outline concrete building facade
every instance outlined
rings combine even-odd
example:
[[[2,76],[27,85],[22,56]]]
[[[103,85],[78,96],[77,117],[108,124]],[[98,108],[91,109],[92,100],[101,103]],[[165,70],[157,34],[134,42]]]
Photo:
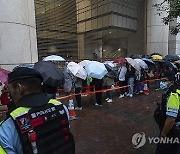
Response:
[[[10,69],[14,66],[18,65],[20,63],[33,63],[37,61],[38,61],[37,43],[36,34],[36,30],[34,1],[32,0],[31,1],[27,0],[0,0],[0,66],[4,68]]]
[[[156,8],[152,7],[154,4],[162,2],[164,0],[62,0],[12,0],[0,0],[0,43],[1,65],[8,66],[9,64],[16,65],[16,63],[32,63],[38,61],[38,54],[40,59],[45,56],[52,54],[56,54],[68,59],[91,59],[99,57],[100,58],[116,58],[122,56],[129,56],[135,53],[138,54],[150,54],[154,52],[158,52],[165,56],[169,53],[175,53],[180,54],[180,35],[174,36],[170,34],[170,28],[180,20],[179,18],[168,25],[164,25],[161,19],[162,17],[157,14]]]

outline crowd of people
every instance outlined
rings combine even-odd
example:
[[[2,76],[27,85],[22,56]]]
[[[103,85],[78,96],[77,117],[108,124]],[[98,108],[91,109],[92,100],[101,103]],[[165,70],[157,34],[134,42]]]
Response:
[[[69,120],[69,115],[67,107],[60,102],[56,100],[56,95],[58,86],[51,86],[45,82],[43,76],[36,69],[25,67],[18,67],[8,74],[8,84],[1,83],[2,88],[1,103],[8,106],[9,111],[7,114],[7,118],[0,124],[0,153],[49,153],[47,152],[56,153],[75,153],[75,147],[73,135],[70,133],[68,118]],[[103,106],[103,94],[104,89],[108,89],[107,92],[106,102],[110,104],[113,103],[113,90],[118,89],[119,93],[119,98],[120,100],[127,96],[131,98],[136,94],[143,94],[148,95],[149,80],[154,80],[156,90],[162,89],[164,92],[162,101],[154,113],[154,116],[160,130],[160,137],[180,137],[180,118],[179,109],[180,81],[179,64],[175,67],[171,67],[161,61],[157,61],[153,64],[149,64],[147,68],[143,68],[137,69],[127,62],[118,63],[113,69],[107,69],[108,71],[102,79],[94,78],[89,76],[84,80],[76,76],[68,69],[67,64],[64,67],[64,81],[62,86],[66,95],[75,94],[76,102],[75,110],[83,110],[83,104],[81,97],[86,95],[90,91],[95,90],[95,99],[94,106]],[[177,154],[179,149],[179,144],[158,144],[156,152],[158,154],[164,154],[168,153]],[[68,145],[67,149],[64,145]],[[56,140],[60,138],[63,140]]]
[[[155,82],[155,90],[159,90],[162,85],[162,82],[160,86],[160,79],[163,75],[164,72],[169,70],[173,72],[173,73],[176,77],[176,80],[178,80],[179,74],[179,70],[178,69],[174,69],[165,65],[161,62],[156,61],[155,64],[151,65],[146,69],[142,68],[138,70],[128,63],[120,63],[115,67],[113,71],[108,71],[108,72],[102,79],[98,79],[89,77],[85,80],[79,78],[74,76],[73,75],[68,69],[66,66],[64,70],[65,78],[64,90],[68,93],[66,94],[75,93],[76,100],[77,104],[75,109],[78,110],[82,110],[82,107],[81,96],[87,96],[88,92],[87,88],[90,87],[94,86],[94,90],[97,91],[108,89],[106,99],[105,99],[107,103],[111,104],[113,101],[113,94],[112,96],[114,89],[112,88],[116,87],[116,91],[118,86],[119,88],[119,98],[121,99],[125,97],[133,97],[134,95],[143,94],[148,95],[149,93],[149,81]],[[97,106],[102,106],[103,99],[102,96],[102,92],[98,92],[96,93],[95,94],[95,98],[94,105]],[[179,68],[178,64],[176,68]],[[90,88],[91,91],[93,89],[91,88]],[[146,93],[145,91],[144,89],[146,89]],[[116,71],[116,73],[113,72]]]

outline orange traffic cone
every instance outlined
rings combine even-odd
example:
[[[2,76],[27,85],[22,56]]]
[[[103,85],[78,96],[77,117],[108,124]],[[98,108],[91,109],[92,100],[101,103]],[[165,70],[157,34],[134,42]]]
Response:
[[[144,82],[143,92],[145,95],[149,95],[148,84],[147,86],[147,81]]]
[[[69,113],[69,120],[76,120],[77,119],[76,116],[74,108],[74,104],[72,94],[69,98],[69,103],[68,107]]]

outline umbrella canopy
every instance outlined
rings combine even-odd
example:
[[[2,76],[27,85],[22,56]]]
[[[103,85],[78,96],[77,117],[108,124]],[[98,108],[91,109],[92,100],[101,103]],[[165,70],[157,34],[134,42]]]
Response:
[[[99,79],[102,79],[108,72],[104,64],[96,61],[93,61],[91,62],[85,66],[85,70],[87,71],[88,75],[88,76]]]
[[[84,60],[80,62],[79,63],[77,63],[83,67],[87,65],[87,64],[91,62],[90,60]]]
[[[61,61],[65,61],[65,59],[60,56],[54,55],[50,55],[52,56],[48,56],[43,59],[43,61],[58,61],[56,62]]]
[[[177,69],[176,65],[175,65],[172,63],[168,61],[165,61],[165,64],[166,66],[171,68],[172,69]]]
[[[108,64],[104,64],[108,72],[112,71],[112,72],[116,78],[118,76],[118,72],[114,70],[115,69]]]
[[[170,55],[166,55],[164,59],[166,61],[171,61],[171,62],[175,61],[180,60],[180,57],[178,55],[174,54],[168,54]]]
[[[152,60],[162,60],[163,59],[162,56],[158,55],[153,55],[151,56]]]
[[[83,68],[84,67],[74,62],[70,62],[69,64],[68,62],[67,68],[71,71],[73,75],[80,78],[85,80],[87,76],[87,74],[86,70]]]
[[[25,63],[21,64],[13,68],[13,71],[18,68],[20,67],[33,68],[34,68],[34,64],[30,64]]]
[[[147,69],[148,67],[148,65],[141,59],[134,59],[139,65],[141,67],[144,69]]]
[[[147,58],[143,58],[143,61],[148,65],[155,65],[155,64],[152,60]]]
[[[60,69],[53,63],[51,62],[45,61],[41,61],[36,63],[35,62],[34,69],[40,72],[43,78],[43,82],[48,85],[54,87],[62,86],[64,83],[64,76]]]
[[[5,84],[7,84],[7,80],[8,82],[7,78],[9,72],[10,74],[10,71],[0,68],[0,81]]]
[[[113,61],[105,61],[104,64],[107,64],[112,67],[115,67],[115,64],[113,64]]]
[[[164,63],[166,61],[162,59],[163,60],[154,60],[152,59],[153,62],[158,63]]]
[[[156,55],[162,56],[160,53],[156,52],[154,53],[152,53],[151,56]]]
[[[129,64],[137,70],[140,70],[140,66],[139,65],[134,59],[130,58],[125,58]]]
[[[126,63],[128,61],[124,58],[119,58],[117,59],[116,59],[112,62],[115,63]]]
[[[149,55],[142,55],[142,58],[145,58],[150,59],[152,57]]]
[[[130,56],[130,58],[135,59],[141,59],[142,57],[143,56],[138,54],[134,54]]]

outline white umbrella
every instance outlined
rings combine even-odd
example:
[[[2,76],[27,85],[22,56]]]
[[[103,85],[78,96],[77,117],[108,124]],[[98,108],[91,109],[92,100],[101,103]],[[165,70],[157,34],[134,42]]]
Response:
[[[68,62],[67,68],[71,71],[73,75],[80,78],[85,80],[87,76],[87,73],[85,69],[80,65],[74,62],[70,62],[69,64]]]
[[[87,64],[91,62],[90,60],[84,60],[80,62],[79,63],[77,63],[83,67],[87,65]]]
[[[130,58],[125,58],[129,64],[137,70],[140,70],[140,66],[139,65],[134,59]]]
[[[60,56],[54,55],[50,55],[52,56],[48,56],[43,59],[43,61],[65,61],[65,59]]]
[[[144,69],[147,69],[148,67],[148,65],[141,59],[134,59],[140,66],[141,67]]]
[[[99,79],[101,79],[108,73],[107,69],[106,69],[104,64],[96,61],[93,61],[91,62],[85,66],[85,68],[88,74],[88,76]]]

